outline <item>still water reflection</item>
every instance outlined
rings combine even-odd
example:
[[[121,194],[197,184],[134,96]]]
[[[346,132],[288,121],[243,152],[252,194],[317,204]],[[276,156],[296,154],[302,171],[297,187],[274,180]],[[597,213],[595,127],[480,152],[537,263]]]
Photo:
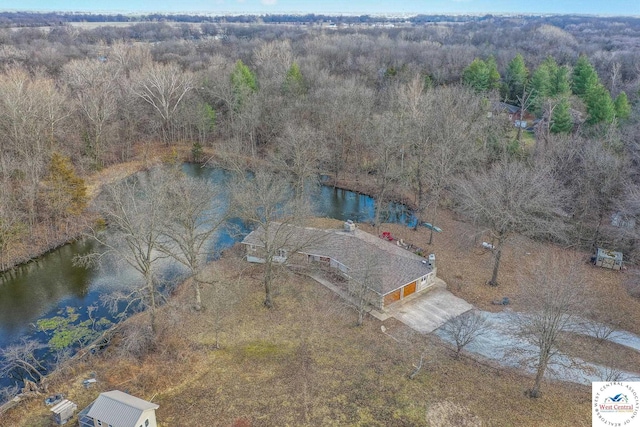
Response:
[[[100,268],[82,268],[73,266],[73,256],[84,254],[94,249],[94,243],[88,240],[68,244],[0,278],[0,348],[17,341],[22,337],[29,336],[42,339],[33,326],[38,319],[54,316],[61,308],[74,307],[80,314],[86,314],[86,308],[91,305],[99,305],[100,295],[130,286],[139,279],[134,271],[122,265],[107,265]],[[360,222],[371,221],[374,216],[374,200],[369,196],[321,185],[317,190],[314,209],[317,215],[343,220],[350,219]],[[183,169],[188,175],[207,179],[214,183],[223,184],[232,177],[222,169],[206,168],[191,164],[184,164]],[[389,203],[382,215],[383,221],[413,224],[416,220],[403,205]],[[229,247],[243,237],[221,230],[213,238],[209,246],[218,250]],[[178,266],[167,261],[162,267],[165,277],[177,278],[182,272]],[[228,195],[223,194],[214,202],[228,206]],[[109,316],[105,309],[101,307],[96,314]],[[237,220],[230,220],[237,225],[241,223]]]

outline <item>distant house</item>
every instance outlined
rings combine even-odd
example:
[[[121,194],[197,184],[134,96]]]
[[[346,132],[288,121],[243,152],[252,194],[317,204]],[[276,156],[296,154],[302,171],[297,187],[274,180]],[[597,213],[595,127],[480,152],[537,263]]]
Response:
[[[515,105],[502,102],[498,102],[494,104],[494,109],[497,113],[506,115],[511,123],[516,127],[520,127],[526,129],[532,126],[535,120],[535,116],[525,109],[523,112],[520,107]]]
[[[367,298],[370,304],[379,309],[383,309],[393,303],[428,288],[433,285],[436,277],[435,257],[431,254],[428,260],[395,244],[354,228],[347,223],[344,230],[326,230],[288,225],[289,240],[278,252],[277,257],[272,258],[277,262],[293,264],[320,263],[335,269],[348,279],[366,283],[369,293]],[[248,262],[265,262],[263,249],[266,238],[264,230],[259,228],[245,237],[242,243],[246,246]],[[369,271],[373,259],[377,273],[373,278]],[[275,235],[269,239],[276,239]]]
[[[79,427],[157,427],[155,412],[159,405],[143,400],[118,390],[114,390],[107,392],[101,393],[95,401],[80,412],[78,416],[79,423]]]

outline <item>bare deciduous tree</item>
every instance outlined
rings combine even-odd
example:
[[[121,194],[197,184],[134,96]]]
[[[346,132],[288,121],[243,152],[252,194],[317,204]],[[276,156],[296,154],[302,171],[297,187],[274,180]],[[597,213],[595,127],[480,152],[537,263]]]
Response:
[[[368,137],[367,149],[372,154],[371,159],[364,164],[365,168],[373,184],[372,188],[375,201],[374,225],[378,231],[381,224],[381,213],[387,201],[388,194],[399,180],[401,172],[401,144],[397,119],[391,113],[375,117],[370,127],[371,133]]]
[[[157,287],[157,262],[168,255],[160,251],[167,220],[165,184],[157,171],[152,171],[145,175],[138,175],[133,178],[106,187],[100,203],[100,211],[108,227],[108,232],[97,230],[90,236],[100,244],[104,251],[78,258],[77,262],[85,265],[99,262],[104,259],[115,260],[129,265],[143,277],[142,285],[127,292],[117,292],[110,296],[111,308],[118,311],[118,302],[124,300],[127,305],[123,314],[131,307],[137,307],[148,310],[152,332],[156,333],[156,309],[162,296]]]
[[[133,94],[151,106],[161,119],[162,137],[165,142],[173,141],[174,137],[173,130],[173,120],[177,110],[186,96],[194,87],[194,78],[192,73],[184,71],[177,65],[173,63],[165,65],[154,63],[143,68],[132,77],[134,83],[132,87]]]
[[[450,87],[436,88],[425,91],[417,77],[411,84],[401,90],[398,98],[403,116],[404,129],[408,140],[410,179],[416,199],[418,217],[426,214],[431,223],[435,224],[438,208],[443,190],[450,186],[454,176],[483,159],[482,148],[486,143],[490,123],[486,117],[486,101],[480,96],[464,87]],[[432,243],[433,229],[428,242]],[[419,217],[416,227],[422,222]]]
[[[475,174],[468,179],[458,181],[456,187],[457,209],[488,233],[493,240],[495,260],[490,285],[496,286],[503,247],[505,242],[516,233],[531,236],[552,236],[558,239],[562,234],[562,223],[553,212],[562,205],[562,191],[548,169],[544,168],[532,169],[519,162],[508,162],[504,160],[488,171]]]
[[[317,178],[319,171],[319,163],[324,156],[320,142],[322,138],[319,133],[307,125],[296,127],[290,125],[285,128],[284,133],[278,141],[278,148],[272,156],[272,162],[277,169],[287,172],[291,178],[291,183],[299,210],[304,208],[309,199],[310,191],[314,185],[317,185]]]
[[[536,374],[532,388],[527,391],[527,395],[531,397],[539,397],[542,379],[550,363],[558,353],[558,341],[561,333],[572,329],[578,321],[577,317],[585,308],[587,301],[584,290],[584,280],[579,269],[579,261],[568,257],[554,256],[545,256],[536,267],[531,276],[521,278],[519,282],[527,311],[518,316],[518,335],[536,348],[535,363]]]
[[[0,350],[0,376],[13,375],[21,379],[32,379],[37,382],[41,381],[46,370],[44,366],[34,353],[43,347],[43,344],[33,340],[23,339],[20,344],[14,344]]]
[[[61,120],[69,114],[63,110],[64,101],[53,80],[39,74],[32,76],[26,71],[13,66],[0,76],[0,155],[3,159],[3,167],[7,164],[6,156],[12,155],[21,166],[23,203],[27,208],[29,224],[33,226],[37,219],[37,202],[39,194],[39,184],[45,170],[46,162],[55,142],[56,132]]]
[[[201,298],[201,269],[208,256],[213,256],[214,248],[210,248],[212,235],[219,230],[226,218],[220,202],[220,190],[215,184],[206,180],[188,177],[177,171],[173,173],[162,174],[159,178],[167,181],[166,211],[168,215],[168,220],[162,232],[167,241],[160,245],[159,249],[189,269],[194,289],[195,306],[196,310],[200,310],[202,305]]]
[[[442,333],[448,338],[452,340],[456,348],[453,358],[458,359],[461,351],[468,345],[487,332],[489,325],[485,318],[478,312],[471,310],[457,316],[449,317],[441,328]]]
[[[290,226],[298,220],[296,207],[288,183],[288,177],[284,174],[278,174],[267,170],[261,169],[252,174],[243,171],[236,174],[237,178],[229,190],[232,197],[232,213],[238,216],[252,229],[261,229],[260,239],[262,246],[264,264],[263,283],[265,290],[265,298],[264,305],[269,308],[273,307],[273,294],[272,290],[273,280],[276,268],[280,265],[279,260],[282,251],[286,251],[292,243],[293,235],[293,230]]]
[[[120,73],[118,68],[114,63],[95,60],[75,60],[64,66],[64,79],[70,87],[72,94],[77,101],[81,112],[81,116],[86,124],[86,138],[87,152],[93,159],[98,169],[105,165],[105,151],[113,140],[118,109],[118,97]]]
[[[380,260],[377,256],[372,255],[365,258],[360,266],[356,269],[350,268],[348,273],[350,277],[347,282],[347,287],[349,298],[348,302],[358,314],[356,325],[361,326],[364,321],[365,315],[370,312],[372,308],[371,303],[372,289],[378,288],[383,275]]]

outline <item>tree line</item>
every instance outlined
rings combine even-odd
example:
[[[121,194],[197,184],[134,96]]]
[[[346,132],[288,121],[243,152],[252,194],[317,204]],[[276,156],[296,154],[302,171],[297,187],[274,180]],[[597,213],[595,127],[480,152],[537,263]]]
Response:
[[[0,77],[0,153],[2,259],[29,240],[60,233],[60,220],[73,215],[64,198],[80,197],[69,182],[66,195],[48,188],[46,176],[66,158],[80,176],[132,158],[138,146],[191,144],[194,160],[200,160],[203,147],[255,158],[279,159],[279,167],[291,169],[301,181],[322,171],[331,173],[337,181],[368,176],[372,196],[384,200],[400,188],[411,194],[420,217],[434,219],[443,197],[452,191],[454,178],[466,177],[505,162],[519,162],[529,168],[551,170],[559,188],[568,193],[559,209],[572,218],[572,241],[586,247],[601,244],[621,248],[633,256],[636,244],[628,232],[603,228],[612,209],[633,215],[637,179],[632,166],[638,152],[638,137],[632,107],[638,96],[640,59],[624,46],[611,52],[576,32],[534,21],[525,30],[549,50],[536,49],[510,26],[499,27],[511,44],[506,50],[502,40],[463,41],[464,30],[489,36],[490,22],[434,26],[415,29],[300,33],[283,27],[225,28],[226,38],[199,40],[180,38],[168,24],[149,25],[149,41],[170,30],[170,40],[149,45],[101,37],[100,30],[63,29],[47,33],[29,29],[2,33],[4,69]],[[513,136],[512,125],[492,108],[499,100],[525,105],[541,119],[533,146]],[[616,40],[637,41],[623,32]],[[577,55],[581,47],[590,54]]]

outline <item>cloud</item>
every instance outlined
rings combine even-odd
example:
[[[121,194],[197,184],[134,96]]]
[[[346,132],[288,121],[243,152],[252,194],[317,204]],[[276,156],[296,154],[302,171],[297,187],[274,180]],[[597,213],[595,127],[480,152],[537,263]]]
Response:
[[[275,5],[277,2],[277,0],[261,0],[261,3],[264,5]]]

